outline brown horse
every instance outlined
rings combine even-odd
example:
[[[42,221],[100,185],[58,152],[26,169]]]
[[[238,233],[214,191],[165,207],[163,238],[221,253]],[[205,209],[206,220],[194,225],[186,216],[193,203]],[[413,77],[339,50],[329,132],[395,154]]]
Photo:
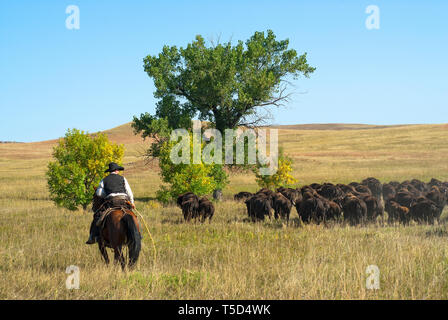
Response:
[[[106,247],[112,248],[114,251],[114,259],[115,263],[120,262],[122,269],[125,269],[126,262],[123,253],[122,248],[123,244],[128,246],[129,254],[129,267],[133,267],[137,261],[141,250],[141,237],[137,218],[133,212],[126,208],[113,208],[104,219],[103,226],[100,231],[100,236],[98,240],[99,249],[106,263],[109,264],[109,259]],[[95,212],[102,209],[105,204],[105,200],[94,194],[92,209]]]

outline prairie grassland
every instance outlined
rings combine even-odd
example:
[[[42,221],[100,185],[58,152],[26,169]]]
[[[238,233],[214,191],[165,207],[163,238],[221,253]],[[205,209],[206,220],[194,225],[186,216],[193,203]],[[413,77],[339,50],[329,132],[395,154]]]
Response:
[[[231,174],[231,184],[224,190],[225,200],[216,204],[215,217],[210,224],[182,223],[180,208],[173,206],[163,207],[153,199],[160,183],[156,164],[146,164],[141,156],[148,143],[132,135],[129,124],[107,131],[112,140],[125,144],[125,173],[135,194],[137,207],[148,224],[157,252],[155,261],[151,238],[143,228],[143,247],[136,270],[124,272],[117,266],[104,266],[97,247],[85,245],[92,212],[71,212],[54,206],[49,198],[44,175],[54,141],[24,144],[0,144],[0,299],[448,299],[448,230],[444,219],[440,225],[424,226],[373,225],[362,227],[300,225],[294,208],[292,212],[292,222],[288,227],[278,220],[254,224],[245,221],[245,205],[231,201],[233,193],[244,190],[253,191],[257,188],[252,174]],[[374,176],[384,182],[416,178],[426,181],[433,177],[444,181],[448,180],[448,125],[413,125],[392,127],[349,126],[344,128],[319,127],[320,131],[291,126],[279,129],[280,146],[295,160],[294,173],[300,184],[325,181],[346,183]],[[80,290],[67,290],[65,270],[70,264],[80,267]],[[380,271],[380,290],[366,290],[366,267],[377,264]]]

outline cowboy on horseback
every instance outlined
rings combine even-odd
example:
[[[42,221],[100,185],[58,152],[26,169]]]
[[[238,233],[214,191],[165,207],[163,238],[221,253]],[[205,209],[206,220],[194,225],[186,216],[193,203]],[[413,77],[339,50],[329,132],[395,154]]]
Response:
[[[104,205],[98,210],[94,214],[90,229],[90,235],[86,244],[93,244],[97,241],[100,234],[100,229],[97,223],[102,217],[102,215],[106,212],[108,208],[122,207],[127,208],[135,208],[133,194],[131,189],[125,177],[121,176],[118,171],[124,171],[124,168],[113,162],[111,162],[108,169],[105,172],[111,173],[101,181],[96,191],[96,195],[104,199],[105,201]]]

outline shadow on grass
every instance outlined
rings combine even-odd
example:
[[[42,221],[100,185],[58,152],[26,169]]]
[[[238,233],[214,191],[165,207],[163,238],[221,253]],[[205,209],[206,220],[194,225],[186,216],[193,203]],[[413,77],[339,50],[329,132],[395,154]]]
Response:
[[[282,219],[275,220],[274,218],[269,219],[268,217],[267,219],[260,221],[254,221],[251,219],[247,217],[246,217],[241,220],[238,219],[237,222],[241,222],[246,223],[263,225],[261,226],[272,229],[281,229],[287,227],[299,228],[303,226],[299,218],[296,218],[290,219],[288,223],[286,220]]]
[[[448,231],[445,225],[440,227],[435,227],[434,229],[427,231],[425,235],[428,237],[434,237],[432,236],[443,237],[448,237]]]
[[[172,220],[174,219],[162,219],[161,223],[164,224],[178,225],[182,224],[186,224],[186,222],[182,219]]]

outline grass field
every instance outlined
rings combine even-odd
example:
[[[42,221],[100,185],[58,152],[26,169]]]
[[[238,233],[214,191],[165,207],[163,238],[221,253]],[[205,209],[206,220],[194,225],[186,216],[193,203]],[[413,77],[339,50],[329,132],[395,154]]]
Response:
[[[296,211],[292,211],[293,224],[289,226],[273,221],[256,224],[245,222],[246,213],[244,205],[231,200],[233,193],[245,190],[254,192],[257,188],[253,175],[234,174],[228,187],[224,190],[225,200],[216,204],[215,216],[211,224],[186,224],[182,222],[180,209],[174,206],[163,207],[153,199],[160,183],[156,163],[145,163],[142,155],[148,143],[133,135],[130,124],[107,131],[111,140],[125,144],[125,174],[134,192],[137,207],[147,222],[156,247],[156,260],[150,236],[143,230],[143,247],[136,270],[122,273],[119,267],[103,265],[97,246],[85,246],[92,212],[71,212],[55,207],[49,198],[44,175],[54,142],[0,144],[0,299],[448,299],[448,229],[444,218],[440,225],[422,226],[373,225],[366,227],[299,225]],[[346,183],[374,176],[383,182],[416,178],[427,181],[433,178],[448,181],[448,125],[371,126],[359,125],[309,125],[279,127],[279,143],[294,160],[294,176],[303,184],[322,182]],[[366,267],[376,264],[380,271],[380,290],[366,290]],[[66,267],[77,265],[80,271],[80,289],[66,290]]]

